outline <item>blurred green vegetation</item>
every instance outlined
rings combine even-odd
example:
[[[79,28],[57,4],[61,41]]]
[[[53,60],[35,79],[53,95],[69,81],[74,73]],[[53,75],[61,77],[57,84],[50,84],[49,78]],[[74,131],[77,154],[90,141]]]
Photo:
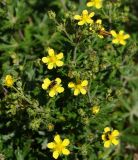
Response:
[[[126,46],[116,46],[111,43],[111,37],[106,37],[102,39],[94,35],[85,26],[79,27],[72,17],[80,13],[86,6],[86,0],[44,0],[31,0],[27,1],[23,0],[0,0],[0,6],[0,74],[1,78],[0,83],[0,159],[4,158],[8,160],[14,159],[21,160],[50,160],[52,157],[50,150],[46,147],[47,143],[52,141],[55,134],[59,134],[64,138],[70,139],[70,145],[69,149],[72,153],[68,156],[62,156],[58,159],[68,160],[72,159],[77,160],[132,160],[135,154],[138,154],[138,64],[138,39],[137,26],[138,22],[137,1],[131,0],[104,0],[104,5],[102,9],[98,10],[94,8],[92,10],[96,13],[95,20],[101,18],[107,31],[113,29],[118,31],[124,29],[126,33],[129,33],[131,37],[127,42]],[[56,50],[55,51],[64,53],[64,66],[58,69],[48,70],[45,64],[42,63],[41,58],[47,55],[47,50],[48,46]],[[46,91],[41,88],[42,80],[47,77],[54,78],[59,77],[62,79],[62,83],[65,89],[64,93],[60,94],[53,98],[50,98]],[[120,145],[105,150],[101,137],[105,126],[109,126],[120,131]],[[78,79],[87,79],[89,83],[87,95],[80,95],[75,97],[68,87],[68,82]],[[15,81],[14,88],[8,88],[2,84],[7,74],[13,75]],[[91,111],[93,105],[101,106],[98,114],[94,115]]]

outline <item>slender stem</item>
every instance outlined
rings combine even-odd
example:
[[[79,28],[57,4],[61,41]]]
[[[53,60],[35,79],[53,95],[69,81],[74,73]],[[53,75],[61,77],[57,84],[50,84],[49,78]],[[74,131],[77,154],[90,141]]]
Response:
[[[105,12],[103,8],[101,9],[103,10],[101,10],[104,16],[107,17],[107,13]]]
[[[23,33],[22,33],[21,29],[17,32],[19,32],[19,35],[22,40],[24,37]]]
[[[62,28],[62,30],[65,34],[73,46],[75,46],[75,45],[72,39],[68,33],[67,32],[65,28],[66,27]],[[57,26],[61,26],[60,25],[56,19],[54,19],[55,24],[57,24]]]
[[[76,66],[76,61],[77,53],[76,55],[77,49],[77,44],[74,49],[73,56],[73,61],[75,64]]]
[[[25,100],[30,104],[32,104],[28,98],[23,95],[20,91],[13,86],[11,87],[18,93],[21,98]]]
[[[110,5],[109,12],[109,17],[110,29],[111,31],[112,25],[112,8],[113,10],[112,5]]]
[[[66,35],[70,41],[73,46],[75,46],[74,42],[73,41],[70,37],[65,28],[63,30]]]
[[[88,91],[88,96],[90,104],[92,103],[91,98],[90,92],[91,82],[91,76],[90,78]]]
[[[65,1],[64,0],[60,0],[62,4],[65,11],[67,10],[65,3]]]

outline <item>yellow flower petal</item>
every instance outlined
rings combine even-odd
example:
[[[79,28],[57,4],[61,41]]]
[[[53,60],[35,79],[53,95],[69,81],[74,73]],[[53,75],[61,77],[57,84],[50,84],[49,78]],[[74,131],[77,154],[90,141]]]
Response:
[[[126,45],[126,43],[123,39],[122,41],[121,39],[120,44],[125,45]]]
[[[110,131],[110,129],[111,128],[107,127],[103,129],[105,130],[104,131],[105,133]]]
[[[49,47],[48,52],[49,56],[54,56],[55,54],[54,55],[54,50],[50,48]]]
[[[54,151],[53,154],[53,158],[57,159],[59,156],[59,152],[58,151]]]
[[[74,95],[76,96],[80,93],[79,89],[76,88],[74,91]]]
[[[59,86],[60,82],[61,84],[61,79],[60,78],[56,78],[55,80]]]
[[[55,90],[53,89],[52,88],[49,92],[49,95],[50,97],[54,97],[56,94]]]
[[[56,61],[56,65],[59,67],[63,66],[64,63],[61,61]]]
[[[112,136],[119,136],[119,131],[118,130],[114,130],[112,133]]]
[[[59,94],[60,93],[64,92],[64,88],[59,86],[59,88],[58,86],[56,90]]]
[[[6,81],[13,78],[12,77],[11,75],[10,75],[6,75],[5,79]]]
[[[50,143],[49,144],[48,142],[47,147],[51,149],[55,148],[55,143],[53,142]]]
[[[64,148],[63,147],[62,152],[64,155],[69,155],[70,153],[70,151],[68,149]]]
[[[113,38],[112,43],[117,44],[119,43],[118,39],[114,39]]]
[[[97,3],[95,7],[98,9],[99,9],[103,6],[102,5],[101,3]]]
[[[104,142],[104,146],[105,148],[109,148],[111,144],[111,141],[109,140]]]
[[[48,85],[44,83],[42,85],[42,89],[46,90],[48,87]]]
[[[119,32],[119,35],[123,35],[124,33],[123,29],[122,31],[121,29]]]
[[[91,0],[91,1],[87,3],[88,8],[89,7],[93,6],[97,8],[98,9],[100,9],[102,6],[102,0]]]
[[[93,6],[94,4],[94,2],[88,2],[87,5],[89,7]]]
[[[49,71],[50,70],[53,69],[54,66],[53,63],[49,63],[48,66]]]
[[[48,89],[48,88],[51,83],[51,82],[47,77],[45,80],[44,78],[44,84],[43,82],[42,87],[44,90]]]
[[[87,10],[83,10],[82,13],[84,15],[88,15],[88,11]]]
[[[48,63],[49,62],[49,58],[47,57],[43,57],[42,60],[43,63]]]
[[[68,83],[68,85],[69,88],[74,88],[75,86],[76,85],[72,82]]]
[[[88,81],[86,80],[85,80],[81,82],[81,86],[85,87],[86,86],[88,85]]]
[[[97,21],[94,23],[99,24],[101,25],[102,24],[102,20],[101,19],[97,19],[99,20],[95,20]]]
[[[54,138],[55,142],[57,143],[61,143],[61,140],[60,135],[56,135]]]
[[[83,21],[79,21],[78,24],[79,25],[84,25],[85,23],[85,21],[81,20]]]
[[[92,24],[93,22],[93,20],[91,19],[87,19],[86,22]]]
[[[64,139],[62,143],[62,145],[66,147],[67,146],[68,146],[70,142],[69,139]]]
[[[106,139],[105,138],[105,134],[102,135],[102,140],[105,141]]]
[[[110,32],[113,37],[117,37],[117,33],[113,30],[110,31]]]
[[[114,145],[118,145],[119,144],[119,140],[118,140],[114,138],[113,140],[112,138],[112,142]]]
[[[58,60],[62,59],[64,55],[63,54],[62,52],[56,55],[56,56]]]
[[[127,34],[125,36],[124,34],[124,39],[127,39],[131,37],[129,36],[131,35]]]
[[[76,20],[81,20],[81,16],[79,15],[75,15],[74,18]]]
[[[90,18],[94,16],[96,14],[93,12],[92,11],[89,15]]]
[[[81,88],[80,91],[84,96],[86,94],[86,90],[83,88]]]
[[[44,81],[45,84],[50,85],[51,82],[49,78],[45,78]]]

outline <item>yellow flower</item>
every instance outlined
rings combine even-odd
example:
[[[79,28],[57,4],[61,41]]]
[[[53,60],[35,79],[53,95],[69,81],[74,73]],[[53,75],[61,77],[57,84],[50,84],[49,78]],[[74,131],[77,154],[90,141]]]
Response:
[[[94,6],[95,7],[98,9],[100,9],[102,6],[102,0],[89,0],[91,1],[87,3],[87,6],[90,7]]]
[[[100,28],[101,30],[102,24],[102,20],[101,19],[97,19],[96,22],[95,22],[99,30]]]
[[[90,28],[89,29],[93,31],[97,30],[95,29],[100,30],[102,27],[102,21],[102,20],[100,19],[96,20],[96,21],[93,26],[93,24],[90,24]],[[95,28],[92,28],[93,27]]]
[[[95,21],[94,26],[93,24],[89,26],[91,27],[88,29],[94,33],[98,33],[98,37],[100,38],[104,38],[105,37],[101,34],[104,30],[105,32],[105,29],[102,25],[102,21],[103,20],[99,19]]]
[[[64,154],[65,155],[69,155],[70,153],[71,152],[67,149],[66,148],[69,144],[70,143],[69,139],[65,139],[62,141],[60,137],[60,135],[56,135],[54,138],[54,142],[49,143],[48,142],[47,147],[53,150],[53,158],[57,159],[59,156],[59,155]]]
[[[11,75],[7,75],[5,78],[5,85],[8,87],[12,87],[14,83],[13,77]]]
[[[96,114],[100,111],[100,107],[98,106],[93,106],[92,109],[92,113],[95,114]]]
[[[83,10],[82,13],[81,17],[80,15],[76,15],[75,14],[74,19],[79,21],[78,24],[79,25],[83,25],[89,23],[87,24],[92,24],[93,22],[93,20],[91,19],[94,15],[96,13],[92,12],[89,14],[87,10]]]
[[[48,131],[50,132],[54,130],[54,125],[51,123],[49,123],[47,127]]]
[[[83,81],[76,84],[72,82],[71,81],[68,85],[68,87],[73,89],[74,91],[74,95],[76,96],[81,93],[81,94],[85,95],[86,93],[86,86],[88,85],[88,81],[87,80],[83,80]]]
[[[98,37],[100,38],[104,38],[104,36],[100,34],[101,31],[105,31],[105,29],[102,25],[102,20],[101,19],[97,19],[99,20],[95,20],[97,21],[95,22],[97,26],[97,28],[99,31]]]
[[[118,137],[119,135],[119,131],[117,130],[110,131],[112,130],[108,127],[107,127],[105,128],[104,129],[104,133],[103,131],[102,139],[104,142],[104,146],[105,148],[109,148],[111,144],[118,145],[119,143]]]
[[[61,93],[65,90],[64,89],[61,84],[61,79],[59,78],[57,78],[53,81],[49,80],[51,79],[45,78],[47,79],[44,79],[42,86],[43,89],[45,90],[49,90],[49,96],[52,97],[53,97],[59,93]]]
[[[60,67],[63,66],[64,62],[63,64],[63,61],[60,60],[63,58],[63,54],[61,51],[59,54],[55,54],[54,50],[50,48],[48,50],[48,55],[50,56],[44,57],[42,58],[42,62],[47,64],[48,65],[48,69],[50,69],[50,70],[54,68],[56,68],[56,66]]]
[[[123,30],[119,31],[118,35],[114,30],[110,30],[112,31],[110,32],[111,34],[114,38],[112,41],[112,43],[117,44],[125,45],[126,43],[126,41],[125,40],[131,37],[130,36],[129,34],[124,34],[124,31]]]

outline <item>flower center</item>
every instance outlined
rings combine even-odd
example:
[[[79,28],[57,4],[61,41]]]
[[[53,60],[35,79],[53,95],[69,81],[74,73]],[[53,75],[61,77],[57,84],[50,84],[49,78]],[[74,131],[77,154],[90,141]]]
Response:
[[[111,131],[107,131],[109,132],[105,133],[105,139],[107,140],[111,140],[112,136],[111,138]]]
[[[10,79],[8,79],[7,82],[7,84],[12,84],[12,80]]]
[[[60,153],[62,153],[63,148],[64,148],[62,144],[56,144],[55,149],[56,150]]]
[[[59,89],[57,88],[61,86],[59,84],[55,84],[52,88],[52,91],[53,89],[56,94],[58,93],[57,89]]]
[[[12,86],[13,82],[12,78],[8,78],[6,79],[6,83],[8,86]]]
[[[76,87],[77,89],[81,89],[82,88],[81,84],[77,84]]]
[[[89,18],[87,14],[84,14],[82,18],[82,20],[87,21],[88,17]]]
[[[55,56],[51,56],[50,58],[50,62],[53,63],[55,63],[57,59],[56,58]]]
[[[118,35],[118,37],[117,37],[119,41],[123,41],[124,40],[124,36],[122,35]]]

